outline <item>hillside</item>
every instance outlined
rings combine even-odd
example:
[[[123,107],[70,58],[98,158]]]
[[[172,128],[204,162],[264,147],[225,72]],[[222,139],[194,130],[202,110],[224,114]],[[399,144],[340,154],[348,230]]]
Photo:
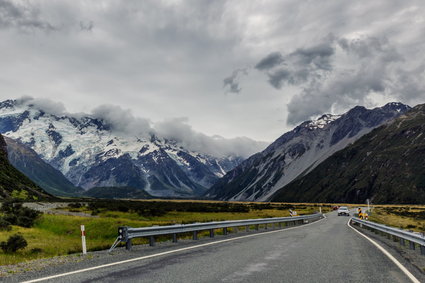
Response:
[[[149,199],[153,197],[145,191],[140,189],[129,187],[95,187],[97,188],[92,188],[85,192],[84,195],[90,197],[98,198],[115,199]]]
[[[16,169],[9,163],[7,155],[7,146],[5,141],[2,135],[0,133],[0,199],[2,200],[7,199],[12,197],[17,198],[24,200],[37,200],[48,199],[52,197],[46,193],[23,174]]]
[[[425,104],[415,107],[410,111],[386,125],[379,127],[353,144],[335,154],[326,160],[322,164],[305,176],[296,180],[279,190],[270,200],[275,201],[302,202],[333,202],[364,203],[368,198],[374,203],[392,203],[425,204]]]
[[[335,115],[325,114],[316,120],[304,122],[292,130],[284,134],[263,151],[252,156],[224,176],[206,193],[207,197],[219,200],[266,201],[278,190],[296,178],[309,172],[327,158],[377,127],[409,110],[409,106],[399,103],[388,103],[387,105],[373,109],[357,106],[342,115]]]
[[[61,172],[52,167],[40,158],[37,153],[27,146],[7,137],[4,137],[7,145],[8,158],[10,163],[48,193],[59,196],[74,196],[83,192],[83,190],[74,186],[71,182],[66,179]]]

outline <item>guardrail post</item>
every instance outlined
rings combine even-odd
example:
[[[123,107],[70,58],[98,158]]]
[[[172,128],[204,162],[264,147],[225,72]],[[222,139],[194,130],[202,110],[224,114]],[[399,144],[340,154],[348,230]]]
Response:
[[[256,224],[255,226],[255,230],[257,230],[258,232],[259,228],[259,224]]]
[[[249,225],[246,225],[246,232],[249,232]]]
[[[155,246],[155,240],[154,236],[150,236],[149,239],[149,245],[151,246]]]
[[[405,240],[402,238],[400,238],[400,245],[405,246]]]
[[[267,230],[268,228],[268,224],[266,222],[265,227],[264,229]]]
[[[132,243],[131,239],[127,239],[126,244],[126,250],[131,250],[132,248]]]
[[[213,238],[214,236],[214,229],[210,229],[210,238]]]
[[[193,231],[193,240],[198,240],[198,231]]]
[[[282,227],[282,223],[280,222],[278,223],[280,230]]]
[[[177,235],[175,232],[173,235],[172,233],[173,241],[172,239],[173,243],[177,243],[178,239],[177,241]]]
[[[421,255],[425,255],[425,246],[420,245],[422,246],[420,246]]]
[[[223,228],[223,235],[227,235],[228,234],[227,227]]]
[[[409,241],[409,246],[411,250],[415,250],[415,243],[411,241]]]

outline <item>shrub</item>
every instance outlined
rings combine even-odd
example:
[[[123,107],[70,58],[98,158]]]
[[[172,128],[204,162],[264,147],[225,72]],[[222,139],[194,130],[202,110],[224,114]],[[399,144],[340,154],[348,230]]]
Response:
[[[11,229],[10,222],[6,221],[2,216],[0,219],[0,231],[10,231]]]
[[[3,203],[3,204],[0,210],[4,213],[3,219],[7,222],[12,225],[16,225],[24,227],[32,227],[35,221],[41,214],[41,213],[32,209],[25,207],[23,207],[21,203],[17,203],[12,201],[7,201]]]
[[[84,205],[78,202],[74,202],[76,203],[69,203],[68,206],[70,208],[80,208],[84,206]]]
[[[7,241],[8,242],[1,242],[0,245],[1,249],[6,253],[10,253],[18,251],[17,250],[25,248],[27,246],[27,242],[22,235],[18,234],[17,234],[10,236]]]

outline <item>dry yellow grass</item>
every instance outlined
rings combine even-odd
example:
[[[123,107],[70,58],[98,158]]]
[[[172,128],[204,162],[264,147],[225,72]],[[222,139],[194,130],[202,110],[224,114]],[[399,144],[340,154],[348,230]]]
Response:
[[[370,216],[368,220],[391,226],[414,231],[419,232],[425,232],[425,206],[416,205],[414,206],[406,206],[398,205],[396,206],[384,205],[374,207]]]

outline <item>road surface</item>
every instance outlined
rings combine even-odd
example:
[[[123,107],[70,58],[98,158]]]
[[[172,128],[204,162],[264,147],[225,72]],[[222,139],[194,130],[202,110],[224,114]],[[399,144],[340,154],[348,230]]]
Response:
[[[334,212],[327,215],[326,219],[311,224],[290,229],[275,230],[260,234],[248,233],[240,233],[230,236],[220,236],[213,239],[203,239],[196,241],[181,242],[160,247],[145,247],[126,253],[127,259],[167,252],[178,249],[186,249],[180,251],[125,263],[50,279],[43,282],[412,282],[401,270],[370,242],[347,226],[348,217],[338,216]],[[44,273],[29,274],[9,280],[28,280],[90,267],[90,261],[79,265],[62,266],[60,271],[51,270]],[[122,255],[117,257],[105,256],[105,263],[124,259]],[[191,247],[207,243],[206,246],[195,248]],[[228,242],[217,242],[228,239]],[[248,235],[243,238],[235,238]],[[97,262],[93,266],[101,263]]]

